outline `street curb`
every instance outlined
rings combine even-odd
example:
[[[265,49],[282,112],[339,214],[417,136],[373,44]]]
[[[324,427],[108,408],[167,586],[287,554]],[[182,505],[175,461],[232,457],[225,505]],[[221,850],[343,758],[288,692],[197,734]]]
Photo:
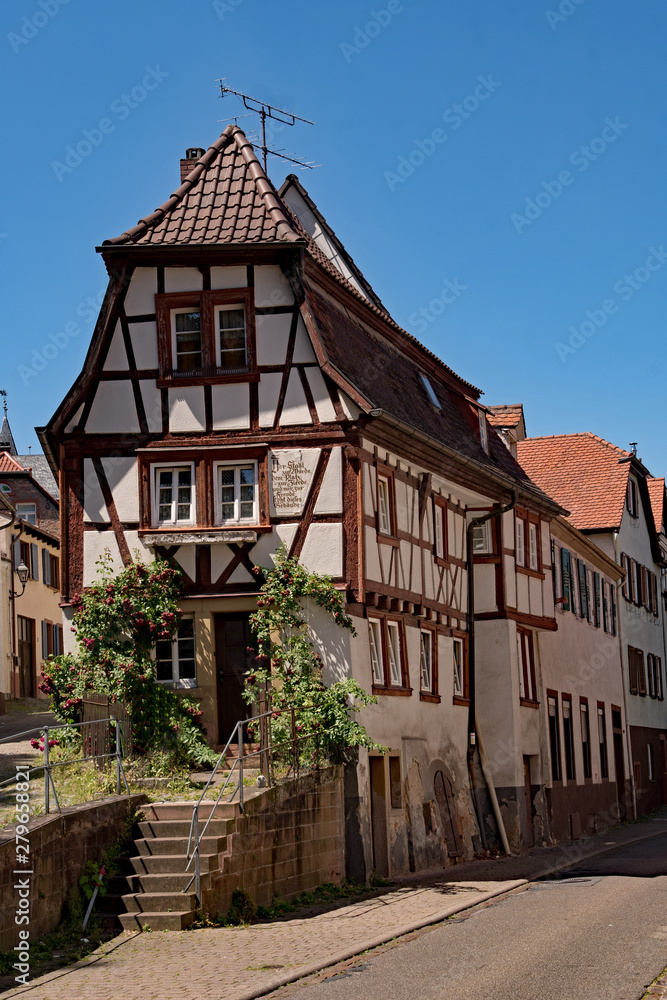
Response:
[[[610,844],[585,854],[576,860],[569,858],[533,873],[531,878],[509,879],[499,883],[498,888],[481,893],[475,901],[463,900],[452,904],[438,913],[418,921],[405,925],[358,945],[276,978],[262,987],[235,995],[234,1000],[256,1000],[290,984],[294,983],[411,933],[443,921],[456,914],[475,907],[491,899],[513,891],[536,880],[611,851],[662,835],[667,834],[667,817],[664,828],[614,844]],[[66,968],[49,973],[24,987],[13,988],[1,995],[8,999],[33,991],[38,985],[43,986],[72,972],[92,966],[124,944],[141,936],[141,931],[116,943],[101,955],[94,951],[87,958]]]

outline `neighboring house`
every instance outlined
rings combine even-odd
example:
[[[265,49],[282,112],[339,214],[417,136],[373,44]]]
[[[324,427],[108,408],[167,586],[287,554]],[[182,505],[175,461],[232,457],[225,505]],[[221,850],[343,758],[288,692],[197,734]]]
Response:
[[[526,438],[526,429],[522,403],[505,405],[487,406],[487,413],[489,422],[495,429],[515,459],[517,456],[517,442]]]
[[[48,656],[62,651],[62,613],[60,605],[59,558],[59,508],[56,483],[43,455],[18,456],[6,415],[0,433],[0,493],[14,508],[16,519],[9,532],[0,532],[8,551],[2,554],[12,571],[6,589],[6,600],[2,607],[8,609],[8,621],[3,623],[3,640],[6,650],[2,663],[1,691],[7,697],[39,697],[43,663]],[[28,577],[25,587],[20,583],[17,571],[22,562],[27,567]]]
[[[623,583],[617,585],[618,624],[624,679],[624,706],[628,725],[624,734],[631,767],[633,806],[639,814],[649,812],[667,802],[667,714],[664,701],[665,667],[665,613],[664,580],[667,547],[664,532],[664,480],[655,480],[633,452],[628,452],[592,434],[588,433],[529,439],[518,443],[518,459],[530,477],[569,511],[569,522],[589,537],[623,572]],[[577,564],[576,573],[571,569],[571,584],[576,609],[595,606],[596,594],[589,575]],[[567,576],[563,573],[561,587],[567,590]],[[622,724],[621,704],[615,721]]]
[[[347,776],[347,838],[352,874],[403,872],[444,863],[448,857],[469,856],[480,843],[470,790],[467,751],[475,752],[475,670],[489,693],[478,711],[482,730],[503,705],[503,726],[525,730],[523,754],[539,753],[538,713],[523,707],[517,656],[516,634],[555,628],[547,522],[562,509],[530,482],[488,423],[478,392],[396,324],[298,181],[291,176],[277,193],[241,130],[231,125],[207,151],[190,150],[181,165],[183,183],[167,202],[133,228],[99,247],[111,278],[83,370],[51,421],[39,434],[53,471],[61,476],[65,617],[72,597],[95,579],[96,561],[107,548],[118,569],[135,559],[173,556],[186,574],[181,634],[158,658],[157,679],[200,700],[211,741],[219,747],[248,710],[240,695],[258,584],[252,568],[269,565],[280,542],[313,571],[330,574],[344,593],[358,636],[352,638],[309,609],[328,678],[354,676],[379,700],[361,716],[373,739],[390,747],[388,756],[362,754]],[[516,798],[524,793],[522,753],[500,774],[513,842],[519,844]],[[481,611],[476,662],[469,662],[468,570],[473,557]],[[515,572],[514,512],[496,516],[515,500],[526,523],[527,564]],[[494,516],[476,527],[467,546],[467,527],[472,517]],[[493,761],[496,734],[484,736]]]

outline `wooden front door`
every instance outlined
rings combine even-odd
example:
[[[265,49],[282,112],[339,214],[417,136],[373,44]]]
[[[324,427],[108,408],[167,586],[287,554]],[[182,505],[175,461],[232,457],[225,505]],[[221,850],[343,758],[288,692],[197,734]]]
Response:
[[[254,656],[246,650],[252,643],[253,639],[249,623],[249,613],[215,614],[216,669],[217,677],[218,738],[220,744],[226,743],[238,721],[252,716],[252,707],[245,702],[242,696],[244,685],[244,674],[250,669]]]
[[[387,816],[385,769],[384,757],[369,757],[370,771],[371,799],[371,814],[373,853],[373,865],[375,873],[382,877],[387,877],[389,872]]]
[[[19,697],[34,697],[34,625],[34,621],[19,615],[17,619],[17,635],[19,678]]]

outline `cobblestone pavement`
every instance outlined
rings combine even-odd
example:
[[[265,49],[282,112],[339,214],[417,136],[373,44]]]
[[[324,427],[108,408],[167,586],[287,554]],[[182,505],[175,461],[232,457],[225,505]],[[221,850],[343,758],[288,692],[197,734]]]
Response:
[[[576,844],[537,850],[523,857],[472,862],[407,880],[372,899],[360,900],[314,915],[250,927],[121,935],[82,962],[69,968],[34,980],[29,986],[5,993],[7,998],[26,994],[35,1000],[150,1000],[249,1000],[420,927],[425,926],[558,869],[578,864],[598,852],[666,832],[667,812],[662,818],[625,827]]]
[[[667,996],[667,969],[662,975],[658,977],[648,989],[643,1000],[664,1000]]]
[[[0,716],[0,740],[8,737],[12,737],[22,732],[47,725],[58,725],[57,721],[51,712],[47,711],[47,703],[36,699],[20,699],[21,710],[9,712],[4,715]],[[23,764],[34,762],[36,755],[30,743],[30,736],[19,739],[13,739],[5,743],[0,743],[0,781],[14,774],[16,763]]]

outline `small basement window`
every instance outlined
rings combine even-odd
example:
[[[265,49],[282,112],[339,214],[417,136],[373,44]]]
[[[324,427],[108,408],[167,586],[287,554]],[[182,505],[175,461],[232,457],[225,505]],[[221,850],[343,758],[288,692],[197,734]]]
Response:
[[[429,379],[424,373],[419,372],[419,379],[430,401],[437,409],[441,409],[441,404]]]

